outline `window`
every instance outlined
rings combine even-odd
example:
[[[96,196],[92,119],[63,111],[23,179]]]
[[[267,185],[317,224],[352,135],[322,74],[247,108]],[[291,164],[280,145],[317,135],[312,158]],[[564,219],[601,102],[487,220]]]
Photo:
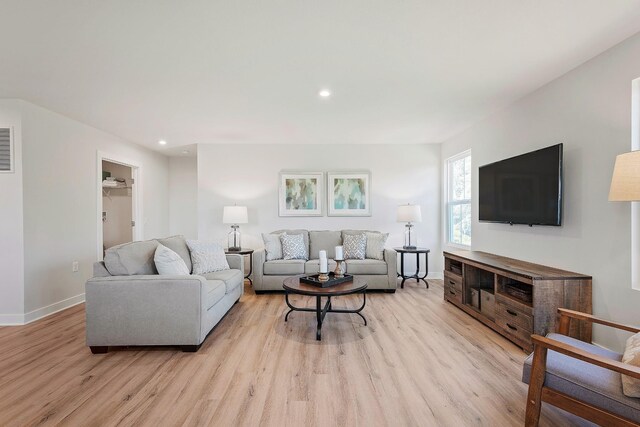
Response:
[[[447,192],[447,229],[448,243],[466,246],[471,246],[471,152],[467,151],[447,160],[447,181],[448,185]]]

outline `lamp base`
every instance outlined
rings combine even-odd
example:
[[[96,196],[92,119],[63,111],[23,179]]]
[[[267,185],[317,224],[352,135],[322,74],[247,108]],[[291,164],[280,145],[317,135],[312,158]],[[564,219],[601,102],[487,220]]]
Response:
[[[415,246],[403,246],[403,250],[404,249],[414,250],[418,248]]]
[[[241,247],[228,247],[228,251],[241,251]]]

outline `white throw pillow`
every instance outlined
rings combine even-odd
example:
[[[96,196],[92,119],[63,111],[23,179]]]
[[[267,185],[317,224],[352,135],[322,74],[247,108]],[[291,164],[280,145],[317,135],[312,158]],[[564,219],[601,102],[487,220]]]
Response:
[[[366,253],[367,238],[365,234],[348,234],[344,236],[343,249],[344,247],[344,257],[346,260],[351,259],[365,259]]]
[[[624,353],[622,358],[622,362],[636,367],[640,366],[640,333],[638,333],[627,339]],[[623,393],[627,396],[636,398],[640,397],[640,380],[634,378],[627,375],[622,375],[622,379]]]
[[[281,234],[263,234],[262,235],[265,247],[265,251],[266,261],[278,260],[283,258],[281,239]]]
[[[178,253],[159,243],[155,251],[154,258],[155,265],[159,275],[189,275],[189,269],[184,261]]]
[[[187,244],[190,249],[194,275],[200,275],[212,272],[230,269],[223,247],[219,244],[215,242],[211,242],[191,240],[187,240]]]
[[[389,233],[366,232],[366,258],[380,260],[384,260],[384,249]]]
[[[287,260],[296,259],[300,259],[307,260],[308,256],[306,246],[304,240],[304,236],[301,234],[292,234],[290,235],[285,233],[280,236],[282,247],[283,259]]]

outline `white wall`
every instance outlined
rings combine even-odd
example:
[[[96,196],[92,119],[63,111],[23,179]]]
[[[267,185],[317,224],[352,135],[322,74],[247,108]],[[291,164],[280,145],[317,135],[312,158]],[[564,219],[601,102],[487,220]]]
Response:
[[[14,173],[0,173],[0,315],[0,324],[8,324],[21,323],[24,306],[24,298],[23,279],[24,271],[23,208],[22,191],[23,187],[22,174],[22,146],[20,100],[0,100],[0,127],[11,127],[13,131],[14,153]]]
[[[196,239],[198,234],[198,216],[197,207],[198,185],[197,157],[171,157],[169,165],[169,190],[170,202],[169,206],[170,226],[170,235],[183,235],[187,238]]]
[[[222,223],[223,206],[235,203],[248,206],[249,223],[241,226],[242,246],[256,248],[263,247],[261,233],[288,228],[303,228],[311,230],[372,229],[390,233],[387,246],[401,246],[403,242],[404,224],[395,222],[397,205],[409,202],[421,205],[423,222],[415,225],[419,245],[431,248],[429,271],[442,273],[442,260],[440,242],[440,190],[441,184],[440,145],[418,145],[198,145],[198,238],[205,239],[225,240],[230,227]],[[278,183],[280,170],[328,171],[365,169],[372,173],[372,217],[278,217]]]
[[[474,250],[481,250],[592,275],[594,313],[599,316],[633,324],[640,324],[640,292],[631,287],[631,224],[629,203],[608,203],[608,193],[615,156],[631,149],[631,81],[640,76],[640,35],[636,35],[522,99],[500,113],[496,114],[444,143],[442,149],[442,160],[471,147],[473,166],[473,201],[472,244]],[[478,166],[560,142],[564,143],[564,211],[562,227],[530,227],[479,223],[477,219],[478,205],[477,194]],[[595,329],[594,340],[605,346],[619,349],[625,335],[612,333],[610,329]]]
[[[116,245],[133,241],[132,215],[133,203],[131,188],[111,189],[107,188],[103,190],[102,199],[102,211],[106,213],[106,221],[103,222],[103,244],[106,249]],[[102,172],[111,172],[111,177],[125,179],[125,185],[130,187],[132,183],[132,168],[127,166],[106,161],[102,161]]]
[[[83,300],[84,283],[92,274],[92,263],[96,261],[98,232],[97,207],[98,191],[97,151],[134,161],[141,166],[144,210],[144,238],[166,236],[169,230],[168,205],[168,158],[162,155],[81,123],[26,102],[22,102],[24,202],[24,251],[25,255],[24,284],[25,317],[27,321]],[[76,259],[80,264],[80,272],[72,273],[72,263]]]

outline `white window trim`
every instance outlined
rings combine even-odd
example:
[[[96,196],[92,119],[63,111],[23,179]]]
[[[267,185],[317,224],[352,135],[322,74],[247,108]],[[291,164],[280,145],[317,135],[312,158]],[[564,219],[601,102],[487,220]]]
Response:
[[[632,285],[632,289],[640,291],[640,202],[631,202],[631,258],[632,269],[631,273]],[[632,81],[632,114],[631,151],[640,150],[640,77]]]
[[[444,201],[444,240],[446,246],[467,250],[471,249],[471,245],[465,245],[460,243],[452,242],[450,239],[450,224],[449,207],[453,204],[470,204],[473,215],[473,210],[472,199],[466,199],[450,202],[451,190],[451,175],[450,164],[460,159],[467,157],[471,157],[471,164],[473,165],[472,149],[469,149],[445,159],[444,166],[445,181],[444,196],[445,200]],[[473,243],[473,233],[471,238]]]

